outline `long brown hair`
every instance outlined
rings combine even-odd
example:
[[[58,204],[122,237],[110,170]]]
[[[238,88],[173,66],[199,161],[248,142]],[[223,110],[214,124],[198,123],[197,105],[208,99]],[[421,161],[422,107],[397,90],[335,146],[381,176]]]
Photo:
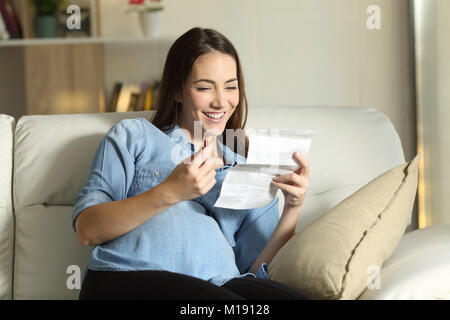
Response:
[[[182,94],[184,85],[192,70],[192,66],[197,58],[202,55],[214,51],[218,51],[222,53],[230,55],[235,61],[239,92],[239,102],[230,118],[227,122],[222,137],[224,144],[231,146],[234,152],[242,149],[236,147],[242,142],[234,135],[234,141],[227,144],[226,137],[226,133],[227,129],[243,131],[247,120],[248,106],[245,90],[245,86],[241,64],[236,50],[231,42],[223,35],[216,30],[196,27],[191,29],[179,37],[172,45],[168,53],[165,64],[158,94],[156,101],[157,110],[152,122],[156,127],[167,132],[173,130],[175,124],[180,124],[182,112],[182,103],[175,100],[176,96]],[[244,140],[246,157],[248,150],[248,140],[246,136]]]

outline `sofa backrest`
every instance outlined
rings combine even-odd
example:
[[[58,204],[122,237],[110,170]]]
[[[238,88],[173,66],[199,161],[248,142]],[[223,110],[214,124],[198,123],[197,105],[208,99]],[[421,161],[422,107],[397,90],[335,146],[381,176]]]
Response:
[[[14,223],[11,188],[12,184],[13,132],[14,134],[15,118],[5,115],[0,115],[0,299],[11,299],[12,295],[13,255],[14,229]]]
[[[372,108],[338,106],[304,106],[262,107],[249,108],[247,127],[252,128],[309,129],[317,130],[319,133],[313,137],[311,148],[307,157],[310,167],[310,186],[305,199],[297,226],[297,231],[301,230],[322,214],[382,173],[405,162],[403,150],[400,139],[393,125],[388,117]],[[280,209],[284,208],[284,198],[279,190]]]
[[[13,299],[76,299],[80,291],[70,287],[72,276],[77,267],[84,273],[92,248],[80,246],[71,225],[71,214],[75,197],[84,183],[95,151],[104,135],[114,124],[125,118],[142,117],[152,119],[152,112],[25,116],[19,119],[15,132],[14,157],[14,185],[13,192],[15,223]],[[323,213],[381,173],[403,162],[404,158],[400,140],[389,119],[373,109],[350,107],[254,107],[249,109],[247,128],[314,129],[320,131],[313,139],[311,150],[307,157],[311,166],[310,188],[302,210],[297,230],[301,229]],[[280,209],[283,204],[283,198],[280,191]]]

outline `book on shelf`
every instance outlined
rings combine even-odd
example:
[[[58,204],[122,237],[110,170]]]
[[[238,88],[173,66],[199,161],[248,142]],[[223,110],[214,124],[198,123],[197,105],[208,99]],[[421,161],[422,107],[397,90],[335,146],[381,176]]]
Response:
[[[130,83],[126,84],[119,82],[115,83],[111,99],[111,102],[107,111],[110,112],[144,111],[155,110],[156,106],[155,103],[156,99],[155,99],[159,86],[159,80],[151,84],[147,82],[143,82],[139,85]]]
[[[140,86],[140,92],[138,96],[137,104],[136,105],[135,110],[138,111],[144,110],[145,98],[147,87],[150,85],[146,82],[142,82]]]
[[[145,93],[145,97],[144,104],[141,110],[149,111],[150,110],[156,110],[156,101],[159,85],[159,81],[156,81],[156,82],[148,86]]]
[[[17,18],[15,11],[10,0],[0,0],[0,14],[9,36],[8,38],[15,39],[22,38],[22,30]]]
[[[123,85],[123,83],[121,82],[116,82],[114,86],[113,93],[112,97],[111,102],[108,107],[107,112],[114,112],[116,108],[120,92]]]
[[[143,107],[143,110],[147,111],[151,110],[152,105],[153,101],[153,85],[148,85],[145,91],[145,95]]]
[[[135,111],[133,110],[134,106],[133,103],[135,103],[131,97],[135,94],[139,94],[140,92],[140,87],[135,85],[136,84],[124,84],[121,89],[117,100],[117,104],[114,111],[116,112],[120,112]]]
[[[128,111],[140,111],[138,110],[139,108],[138,104],[139,102],[140,92],[133,92],[131,93],[130,102],[128,107]]]

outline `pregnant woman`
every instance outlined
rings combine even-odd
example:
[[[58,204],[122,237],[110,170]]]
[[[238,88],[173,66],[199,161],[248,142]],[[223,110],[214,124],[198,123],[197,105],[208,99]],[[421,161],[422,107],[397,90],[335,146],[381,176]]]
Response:
[[[158,108],[152,121],[142,118],[122,120],[107,132],[95,153],[87,179],[75,201],[72,223],[81,245],[94,247],[84,276],[79,299],[303,299],[302,295],[288,286],[268,279],[267,272],[268,265],[277,252],[294,234],[297,221],[309,183],[309,165],[304,157],[294,154],[294,158],[299,164],[299,169],[293,173],[280,176],[272,182],[283,191],[285,202],[283,212],[279,215],[277,197],[269,206],[246,210],[237,210],[214,207],[228,170],[236,164],[244,163],[249,140],[235,135],[228,139],[225,130],[243,131],[247,115],[247,105],[242,68],[235,48],[225,36],[212,29],[193,28],[178,38],[170,48],[164,68],[157,104]]]

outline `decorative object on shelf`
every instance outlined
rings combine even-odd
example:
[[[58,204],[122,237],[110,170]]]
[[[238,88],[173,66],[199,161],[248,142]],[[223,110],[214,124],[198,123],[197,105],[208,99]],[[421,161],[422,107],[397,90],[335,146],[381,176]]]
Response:
[[[137,12],[139,14],[139,18],[141,26],[143,33],[147,36],[158,36],[161,31],[162,17],[164,8],[161,4],[162,0],[128,0],[129,7],[125,13],[133,12]]]
[[[36,36],[40,38],[48,38],[57,37],[58,33],[58,20],[57,15],[59,8],[63,1],[61,0],[30,0],[36,10],[36,14],[34,20],[34,24]]]

